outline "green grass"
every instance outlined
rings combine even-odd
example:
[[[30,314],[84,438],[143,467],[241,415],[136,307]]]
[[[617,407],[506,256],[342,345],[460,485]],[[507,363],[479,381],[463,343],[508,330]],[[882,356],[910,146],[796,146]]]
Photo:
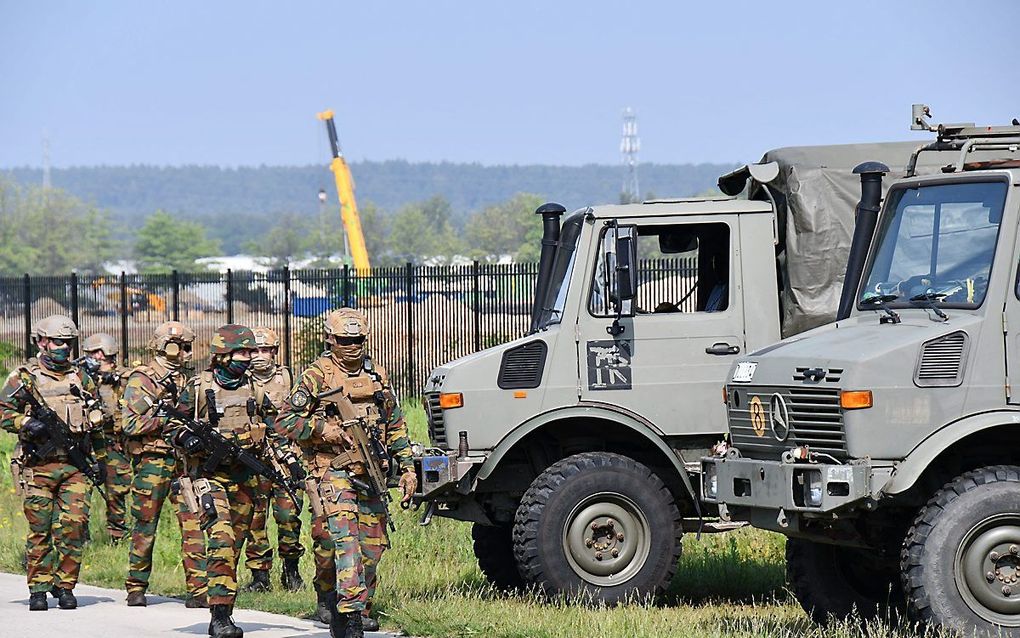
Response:
[[[505,595],[488,586],[471,552],[470,525],[437,517],[429,527],[418,527],[416,514],[393,509],[397,530],[379,568],[380,585],[375,605],[384,627],[423,637],[494,637],[519,638],[583,636],[587,638],[690,636],[817,636],[914,635],[907,629],[883,626],[863,627],[850,623],[821,630],[813,626],[784,586],[784,539],[780,536],[750,529],[723,534],[685,537],[681,565],[663,600],[608,608],[597,605],[548,602],[529,594]],[[87,546],[82,571],[82,582],[121,589],[127,568],[127,545],[109,545],[99,496],[93,495],[92,542]],[[185,594],[179,551],[180,535],[171,509],[164,508],[159,527],[150,592],[174,596]],[[0,569],[21,574],[26,526],[19,499],[13,493],[10,475],[5,470],[0,486]],[[295,594],[278,591],[259,594],[239,594],[238,606],[298,616],[310,616],[315,606],[314,594],[308,589]],[[425,418],[419,405],[409,403],[406,410],[414,439],[425,440]],[[5,435],[0,443],[0,459],[5,469],[13,438]],[[301,561],[302,575],[310,581],[312,570],[310,551]],[[274,566],[273,583],[279,585],[279,561]],[[302,531],[306,548],[310,547],[307,523]],[[275,541],[275,523],[270,521],[270,537]],[[250,579],[242,566],[241,583]]]

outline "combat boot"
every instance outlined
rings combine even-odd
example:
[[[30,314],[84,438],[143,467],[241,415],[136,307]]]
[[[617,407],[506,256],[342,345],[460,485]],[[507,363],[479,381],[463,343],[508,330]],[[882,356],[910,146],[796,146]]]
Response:
[[[334,609],[330,625],[330,638],[364,638],[364,633],[361,612],[357,611],[341,613]]]
[[[317,596],[317,603],[315,615],[316,619],[324,624],[331,625],[332,611],[336,609],[337,601],[337,596],[335,590],[326,592],[316,592]]]
[[[147,606],[147,603],[144,590],[136,590],[127,592],[126,602],[127,606],[134,607],[143,607]]]
[[[304,582],[299,572],[299,559],[295,558],[286,558],[283,567],[281,574],[281,583],[284,588],[292,593],[300,590],[304,587]]]
[[[44,611],[48,610],[48,604],[46,592],[36,592],[30,593],[29,604],[29,611]]]
[[[59,588],[58,603],[59,608],[67,610],[76,609],[78,604],[76,598],[71,589]]]
[[[366,613],[362,614],[362,626],[365,631],[377,631],[380,629],[380,625],[378,621]]]
[[[189,595],[185,601],[185,608],[209,608],[208,600],[206,595]]]
[[[270,578],[268,570],[254,569],[256,570],[251,570],[252,576],[252,581],[243,590],[247,592],[268,592],[271,588]]]
[[[243,638],[243,630],[235,625],[231,617],[231,607],[227,605],[218,604],[210,606],[211,618],[208,630],[208,634],[214,638]]]

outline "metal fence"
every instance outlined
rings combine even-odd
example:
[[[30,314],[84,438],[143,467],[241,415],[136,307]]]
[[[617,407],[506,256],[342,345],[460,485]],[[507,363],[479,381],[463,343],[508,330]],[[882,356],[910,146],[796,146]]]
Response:
[[[432,368],[447,361],[515,338],[527,332],[538,264],[474,264],[463,266],[401,266],[360,273],[349,267],[318,270],[280,270],[260,272],[137,274],[114,276],[46,276],[0,277],[0,364],[9,369],[35,353],[30,334],[33,322],[53,313],[67,314],[76,322],[83,337],[102,331],[119,338],[126,363],[149,358],[145,347],[155,327],[170,319],[182,321],[196,332],[195,367],[202,370],[208,363],[208,344],[214,330],[227,322],[269,327],[280,333],[282,360],[298,373],[323,351],[322,326],[326,311],[348,305],[364,310],[372,326],[370,349],[375,360],[388,368],[395,389],[402,397],[416,396]],[[641,264],[639,295],[681,300],[693,284],[696,262],[664,260]]]

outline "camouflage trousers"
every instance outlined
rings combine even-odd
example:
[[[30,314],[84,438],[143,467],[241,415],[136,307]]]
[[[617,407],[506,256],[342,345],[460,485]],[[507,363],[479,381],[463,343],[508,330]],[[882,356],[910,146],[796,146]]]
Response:
[[[282,559],[297,559],[303,555],[304,549],[300,542],[301,521],[300,516],[303,500],[299,494],[297,503],[281,488],[272,484],[268,479],[260,478],[256,496],[255,509],[245,547],[246,565],[251,570],[271,570],[273,553],[267,531],[268,512],[271,504],[273,516],[277,523],[278,531],[278,552]]]
[[[326,520],[322,518],[316,518],[313,513],[311,533],[314,569],[313,588],[318,593],[332,592],[336,589],[337,581],[337,570],[335,558],[335,547]]]
[[[176,458],[171,454],[144,452],[132,459],[133,480],[131,493],[132,501],[131,505],[133,525],[129,555],[129,571],[125,586],[127,591],[146,591],[152,568],[152,557],[159,519],[165,501],[169,495],[175,507],[182,538],[182,560],[188,593],[192,596],[200,596],[206,593],[206,571],[205,544],[197,516],[191,513],[180,496],[171,494],[172,479],[178,475]]]
[[[259,478],[241,473],[236,476],[218,474],[213,478],[196,480],[196,492],[201,481],[208,480],[210,490],[201,498],[211,500],[216,519],[210,520],[210,516],[203,511],[202,524],[206,531],[207,545],[208,600],[210,605],[233,605],[237,590],[237,567],[243,544],[248,535],[258,494]]]
[[[337,607],[341,613],[364,611],[370,607],[377,583],[376,572],[379,561],[388,544],[386,525],[385,507],[381,497],[368,495],[355,489],[345,471],[327,470],[320,480],[319,491],[323,501],[329,532],[335,546]]]
[[[107,450],[106,466],[107,470],[107,479],[105,485],[105,490],[107,495],[106,510],[107,530],[112,540],[117,541],[127,536],[129,532],[126,514],[127,498],[131,490],[132,482],[132,469],[130,460],[122,450],[112,448]]]
[[[83,474],[67,462],[56,461],[26,468],[25,484],[24,512],[29,526],[26,544],[27,580],[31,593],[46,592],[54,585],[70,589],[76,585],[80,571],[87,520],[86,502],[89,486]]]

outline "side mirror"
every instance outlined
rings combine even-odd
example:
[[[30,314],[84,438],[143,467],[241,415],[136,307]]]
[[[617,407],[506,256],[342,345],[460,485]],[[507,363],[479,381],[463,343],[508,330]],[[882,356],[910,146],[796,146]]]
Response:
[[[617,257],[616,264],[617,302],[621,305],[625,302],[635,300],[638,285],[637,276],[637,247],[632,228],[618,229],[619,233],[616,238],[616,253]]]

